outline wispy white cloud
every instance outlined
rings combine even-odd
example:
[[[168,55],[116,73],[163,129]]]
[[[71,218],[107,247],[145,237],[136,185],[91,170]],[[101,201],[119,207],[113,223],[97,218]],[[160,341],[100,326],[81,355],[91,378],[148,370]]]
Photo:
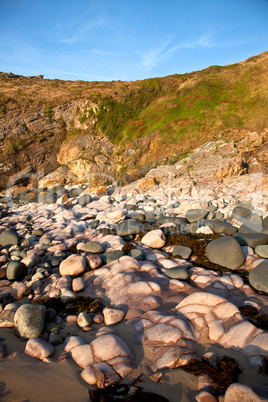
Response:
[[[103,56],[116,56],[117,54],[116,52],[103,50],[98,49],[94,49],[93,48],[92,53]]]
[[[162,45],[157,48],[148,51],[142,54],[141,64],[145,69],[150,70],[157,65],[162,62],[168,59],[171,55],[173,53],[179,50],[185,49],[196,48],[208,48],[213,47],[217,45],[215,39],[215,31],[209,30],[201,35],[196,39],[192,41],[187,42],[183,42],[171,47],[169,46],[172,41],[171,39],[167,41]]]
[[[164,58],[167,53],[167,46],[169,45],[170,41],[171,40],[168,41],[162,45],[143,54],[142,57],[142,65],[147,68],[150,69],[154,67],[156,65]]]
[[[103,19],[94,19],[96,20],[87,21],[82,24],[79,23],[81,22],[77,22],[75,26],[73,23],[72,26],[66,31],[71,31],[71,33],[67,32],[60,27],[59,26],[57,27],[60,34],[59,42],[66,44],[74,44],[82,40],[86,33],[92,30],[97,27],[104,26],[107,22]]]

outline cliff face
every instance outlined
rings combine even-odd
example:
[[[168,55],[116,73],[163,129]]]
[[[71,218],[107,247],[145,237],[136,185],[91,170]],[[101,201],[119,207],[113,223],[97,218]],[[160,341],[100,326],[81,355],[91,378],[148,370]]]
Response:
[[[46,80],[41,77],[29,77],[0,73],[0,168],[2,189],[16,184],[26,186],[74,183],[86,183],[90,186],[99,185],[127,184],[144,176],[151,169],[160,165],[180,163],[180,171],[195,176],[212,170],[215,177],[224,177],[258,171],[267,172],[267,141],[268,51],[240,63],[223,67],[215,66],[193,73],[133,82],[94,82]],[[193,153],[188,153],[208,142],[212,142]],[[215,141],[220,141],[216,147]]]

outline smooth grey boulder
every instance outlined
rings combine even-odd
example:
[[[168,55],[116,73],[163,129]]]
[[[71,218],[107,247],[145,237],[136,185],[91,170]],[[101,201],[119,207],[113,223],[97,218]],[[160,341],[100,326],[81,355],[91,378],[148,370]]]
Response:
[[[88,194],[83,194],[85,195],[81,195],[78,200],[78,203],[82,206],[84,206],[92,202],[92,199],[90,195]]]
[[[256,227],[259,227],[258,231],[261,232],[261,230],[263,223],[262,217],[261,217],[257,214],[242,206],[238,206],[233,209],[231,217],[233,220],[233,218],[238,220],[242,223],[244,227],[248,227],[250,229],[256,230]]]
[[[71,198],[79,196],[84,190],[82,188],[78,187],[76,187],[72,188],[69,192],[69,197]]]
[[[39,337],[43,333],[45,324],[46,316],[46,308],[42,305],[25,304],[18,308],[15,314],[14,318],[15,328],[17,333],[20,337],[27,338]]]
[[[189,278],[189,274],[188,270],[184,267],[175,267],[173,268],[167,269],[164,271],[165,275],[172,279],[185,280],[186,280]]]
[[[264,261],[261,263],[254,269],[249,273],[249,282],[250,284],[254,289],[268,293],[268,261]]]
[[[95,254],[101,254],[105,251],[102,245],[97,242],[93,241],[89,241],[82,246],[80,250],[85,252],[89,252]]]
[[[115,251],[108,252],[100,256],[104,265],[109,263],[113,261],[118,259],[124,255],[125,255],[124,251],[120,250],[113,250]]]
[[[16,231],[15,231],[11,229],[8,229],[6,230],[0,234],[0,245],[2,245],[2,247],[8,248],[12,246],[13,245],[18,245],[20,244],[20,240],[19,236]]]
[[[249,209],[242,206],[237,206],[233,209],[231,217],[232,219],[236,219],[240,220],[240,218],[244,218],[249,216],[250,214],[251,216],[251,211]]]
[[[189,258],[192,252],[192,249],[189,247],[181,245],[176,245],[173,250],[172,255],[172,256],[177,257],[179,257],[186,260]]]
[[[255,249],[255,253],[256,253],[262,258],[267,258],[268,260],[268,245],[258,245]]]
[[[268,243],[268,235],[261,233],[238,233],[240,234],[236,234],[232,237],[234,238],[238,241],[241,246],[248,246],[254,248],[258,246],[259,245],[263,245]]]
[[[198,221],[198,220],[206,218],[207,214],[208,216],[208,211],[203,209],[191,209],[186,212],[185,217],[190,223]]]
[[[48,236],[40,238],[39,243],[44,245],[48,245],[52,242],[53,238]]]
[[[263,226],[266,228],[268,228],[268,216],[266,216],[263,220]]]
[[[6,272],[6,276],[8,280],[19,281],[21,281],[27,273],[27,268],[25,264],[19,261],[11,261],[8,265]]]
[[[43,229],[41,228],[37,228],[39,229],[34,229],[32,233],[33,236],[37,236],[38,237],[43,235],[44,233]]]
[[[52,204],[56,202],[58,197],[56,193],[47,191],[44,191],[38,195],[38,203],[48,204]]]
[[[133,249],[128,252],[128,255],[137,260],[143,260],[145,259],[145,255],[143,251],[139,249]]]
[[[207,257],[211,262],[228,268],[234,270],[240,267],[244,262],[245,258],[241,248],[237,240],[233,237],[226,236],[211,241],[206,248],[206,253]]]
[[[237,232],[237,228],[229,223],[224,221],[222,222],[218,221],[214,222],[212,220],[212,229],[214,232],[215,233],[223,233],[227,235],[232,235]]]
[[[159,216],[159,218],[157,220],[157,224],[160,225],[171,222],[176,224],[180,226],[188,223],[187,219],[182,217],[166,216]]]
[[[123,237],[128,235],[137,234],[139,233],[142,227],[142,226],[137,220],[133,219],[127,219],[114,226],[114,228],[116,232],[116,234]]]

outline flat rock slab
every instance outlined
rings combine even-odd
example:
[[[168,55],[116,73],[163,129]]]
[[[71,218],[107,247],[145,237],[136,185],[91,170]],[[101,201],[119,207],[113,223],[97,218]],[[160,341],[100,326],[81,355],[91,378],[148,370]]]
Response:
[[[85,382],[91,385],[96,385],[101,388],[117,383],[123,378],[129,375],[135,368],[135,364],[134,359],[130,350],[126,343],[122,339],[116,335],[108,332],[107,335],[104,331],[100,331],[100,333],[97,333],[97,338],[89,344],[84,344],[80,337],[69,337],[66,342],[65,350],[68,351],[76,363],[84,370],[81,375]]]
[[[241,248],[237,240],[233,237],[227,236],[213,240],[207,245],[206,250],[207,257],[211,262],[228,268],[234,270],[240,267],[244,262],[245,258]]]

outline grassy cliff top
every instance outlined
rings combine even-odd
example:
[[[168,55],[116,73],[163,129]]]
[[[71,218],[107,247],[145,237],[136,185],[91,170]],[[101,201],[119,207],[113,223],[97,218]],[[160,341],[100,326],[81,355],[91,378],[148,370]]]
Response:
[[[83,122],[94,118],[94,130],[96,134],[102,131],[114,144],[120,144],[143,137],[155,135],[162,143],[174,146],[179,143],[183,144],[183,148],[192,147],[210,139],[214,139],[218,135],[227,135],[233,129],[244,129],[258,131],[268,127],[267,114],[268,88],[268,51],[239,63],[225,66],[212,66],[203,70],[184,74],[177,74],[161,78],[155,78],[131,82],[114,81],[110,82],[96,82],[50,80],[33,77],[13,76],[0,78],[0,118],[8,119],[9,114],[26,115],[37,111],[47,113],[53,119],[53,108],[79,100],[89,101],[84,110],[78,111]],[[92,104],[99,106],[93,110]]]

